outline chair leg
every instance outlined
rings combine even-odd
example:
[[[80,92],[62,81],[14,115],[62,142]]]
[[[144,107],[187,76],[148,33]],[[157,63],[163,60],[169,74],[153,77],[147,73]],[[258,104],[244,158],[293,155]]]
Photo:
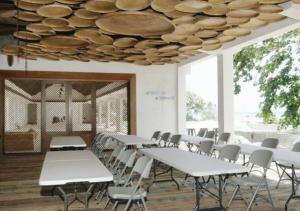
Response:
[[[278,189],[279,186],[281,181],[284,174],[284,171],[282,171],[282,173],[279,178],[279,180],[275,188],[276,189]]]
[[[143,211],[143,210],[139,201],[136,202],[136,203],[138,207],[139,211]]]
[[[257,186],[255,192],[254,192],[249,204],[247,208],[247,211],[249,211],[250,210],[255,199],[258,191],[260,187],[261,186]]]
[[[118,205],[118,201],[116,201],[113,206],[111,210],[111,211],[115,211]]]
[[[110,198],[108,198],[103,208],[103,210],[107,207],[110,202]]]
[[[229,208],[238,191],[240,187],[241,186],[237,185],[236,186],[234,190],[233,194],[228,203],[227,208]]]
[[[275,211],[275,207],[273,202],[269,188],[267,181],[266,183],[266,187],[268,194],[270,203],[271,203],[273,211]]]
[[[145,201],[145,199],[143,198],[141,199],[143,204],[144,208],[145,211],[148,211]]]
[[[277,172],[279,177],[281,177],[281,176],[277,162],[275,162]]]
[[[128,201],[124,209],[124,211],[130,210],[129,209],[129,208],[132,202],[132,200],[128,200]]]

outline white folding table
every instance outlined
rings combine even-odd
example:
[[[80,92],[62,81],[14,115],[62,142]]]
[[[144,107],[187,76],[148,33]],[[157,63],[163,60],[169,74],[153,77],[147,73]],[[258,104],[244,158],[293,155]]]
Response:
[[[86,148],[87,145],[83,139],[79,136],[55,136],[51,138],[50,149],[59,149],[71,147],[74,148]]]
[[[207,191],[204,187],[200,186],[199,177],[210,176],[218,175],[221,178],[222,175],[226,175],[244,173],[248,172],[250,168],[240,165],[231,163],[213,158],[206,156],[194,153],[188,151],[184,151],[176,148],[151,148],[149,149],[140,149],[140,152],[150,157],[151,157],[157,161],[162,162],[173,168],[177,169],[181,171],[194,177],[196,186],[196,206],[194,210],[199,211],[200,209],[200,188]],[[221,179],[219,181],[219,193],[218,197],[219,203],[219,207],[213,209],[225,209],[222,202],[222,188]],[[156,174],[154,171],[154,181]],[[155,171],[155,165],[153,169]]]
[[[147,145],[152,145],[157,144],[154,141],[147,139],[134,135],[112,135],[111,137],[116,140],[122,144],[126,146],[130,146]]]
[[[197,145],[204,141],[209,140],[215,141],[214,140],[213,138],[208,138],[196,136],[185,135],[181,135],[181,141],[185,142],[190,151],[191,151],[192,144],[193,145]]]
[[[78,200],[77,195],[76,188],[75,191],[75,198],[70,204],[66,194],[62,187],[64,185],[71,183],[77,184],[78,183],[84,183],[88,182],[90,185],[86,193],[85,202],[86,210],[88,210],[88,203],[92,190],[96,183],[100,183],[109,182],[113,180],[113,176],[110,172],[98,159],[91,151],[87,150],[78,150],[76,151],[53,151],[47,152],[45,159],[43,163],[42,169],[39,181],[39,186],[53,186],[58,188],[64,199],[64,210],[67,211],[69,206],[74,200]]]

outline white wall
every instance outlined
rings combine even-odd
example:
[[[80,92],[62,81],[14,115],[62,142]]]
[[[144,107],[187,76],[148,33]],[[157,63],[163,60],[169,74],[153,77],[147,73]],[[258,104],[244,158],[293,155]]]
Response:
[[[177,65],[173,64],[160,66],[155,65],[151,66],[140,66],[131,64],[111,62],[111,63],[90,62],[86,63],[82,62],[66,61],[50,61],[41,59],[36,61],[28,61],[27,66],[29,71],[52,71],[75,72],[118,73],[136,73],[137,91],[137,134],[144,137],[150,137],[155,129],[164,131],[177,132]],[[25,60],[15,58],[14,64],[12,67],[8,67],[5,56],[0,55],[0,70],[25,70]]]

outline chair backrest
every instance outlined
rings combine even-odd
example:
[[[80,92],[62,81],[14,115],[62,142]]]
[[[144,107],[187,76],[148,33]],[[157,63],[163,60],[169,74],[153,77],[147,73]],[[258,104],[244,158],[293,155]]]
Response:
[[[298,142],[296,142],[293,146],[292,151],[296,152],[300,152],[300,141]]]
[[[214,146],[214,141],[210,140],[206,140],[201,142],[200,143],[198,146],[198,151],[200,154],[204,154],[203,153],[207,155],[210,155],[212,150],[213,144]]]
[[[207,138],[213,139],[215,136],[215,131],[208,131],[206,132],[204,137]]]
[[[198,132],[197,136],[202,137],[204,137],[205,133],[209,130],[206,128],[200,128],[199,132]]]
[[[152,158],[145,156],[143,156],[139,158],[138,159],[136,162],[132,171],[137,173],[141,175],[142,178],[148,178],[150,174],[152,164],[153,160]]]
[[[97,133],[92,141],[91,146],[91,150],[94,150],[97,144],[101,139],[104,135],[103,133]]]
[[[167,142],[169,141],[171,134],[170,132],[166,132],[161,135],[160,140]]]
[[[137,153],[136,150],[129,149],[131,150],[124,150],[124,152],[120,161],[124,166],[122,170],[121,171],[120,175],[122,176],[124,175],[127,168],[132,168],[135,160],[136,154]]]
[[[277,148],[279,141],[278,139],[274,138],[267,138],[265,139],[264,139],[261,145],[262,147],[273,148]]]
[[[121,145],[117,145],[114,149],[110,156],[109,160],[107,161],[107,165],[112,165],[113,162],[120,152],[120,151],[125,147]]]
[[[152,136],[151,139],[151,140],[155,141],[159,139],[161,134],[161,131],[155,131]]]
[[[169,143],[168,147],[169,146],[171,146],[178,147],[181,139],[181,135],[179,134],[175,134],[177,135],[173,135],[170,140]]]
[[[266,171],[270,167],[272,160],[273,152],[269,150],[259,149],[260,150],[255,150],[250,156],[249,160],[249,164],[252,164],[252,169],[253,167],[253,166],[257,166],[261,167]]]
[[[217,143],[220,144],[227,144],[230,138],[231,134],[229,133],[221,133],[219,136]]]
[[[230,162],[236,162],[238,159],[240,151],[240,146],[236,145],[226,145],[224,146],[220,149],[219,156],[218,158],[222,160],[228,160]]]
[[[105,136],[99,136],[96,141],[95,146],[96,150],[95,148],[95,153],[100,157],[103,152],[105,148],[105,146],[107,142],[110,138],[111,137]]]
[[[138,190],[139,190],[141,182],[143,178],[148,178],[150,174],[153,158],[150,158],[146,156],[141,156],[143,157],[138,158],[124,186],[126,187],[132,179],[133,174],[134,172],[139,174],[140,176],[138,180],[135,184],[133,183],[132,185],[134,188],[131,194],[132,197]]]
[[[166,146],[166,145],[170,138],[171,134],[170,132],[166,132],[162,134],[159,140],[159,146]]]

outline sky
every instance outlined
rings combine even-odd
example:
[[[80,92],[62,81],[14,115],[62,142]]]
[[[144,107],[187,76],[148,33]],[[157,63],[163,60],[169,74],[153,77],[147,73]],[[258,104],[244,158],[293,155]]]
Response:
[[[218,90],[217,85],[217,56],[211,57],[193,65],[192,66],[190,74],[186,76],[186,91],[192,91],[196,93],[202,97],[205,101],[209,101],[217,104],[218,99],[217,94]],[[259,103],[261,102],[261,98],[257,88],[252,85],[253,84],[247,83],[243,83],[241,89],[242,90],[239,95],[234,95],[234,108],[235,112],[247,112],[255,113],[259,112]]]

